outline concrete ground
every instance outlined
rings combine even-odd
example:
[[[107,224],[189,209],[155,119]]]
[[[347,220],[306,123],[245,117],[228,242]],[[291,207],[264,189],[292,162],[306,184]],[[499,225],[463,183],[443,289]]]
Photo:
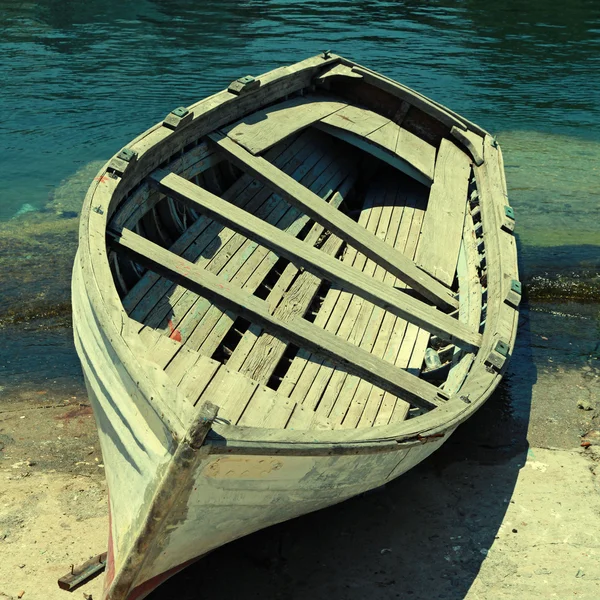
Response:
[[[384,489],[249,536],[216,551],[164,584],[151,596],[152,600],[218,598],[314,600],[404,599],[483,600],[569,598],[592,600],[600,599],[600,445],[600,366],[595,318],[587,323],[586,310],[563,307],[548,307],[538,315],[524,309],[519,340],[506,382],[484,408],[455,433],[439,453]],[[70,594],[59,589],[55,581],[71,567],[106,549],[107,522],[106,491],[94,423],[81,382],[76,378],[39,380],[27,388],[18,377],[19,365],[12,380],[21,381],[17,387],[4,386],[0,401],[0,599],[65,600],[71,597],[101,599],[102,575]],[[68,330],[53,341],[64,372],[70,342]],[[581,330],[576,349],[570,340],[575,330]],[[549,321],[560,318],[563,327]]]

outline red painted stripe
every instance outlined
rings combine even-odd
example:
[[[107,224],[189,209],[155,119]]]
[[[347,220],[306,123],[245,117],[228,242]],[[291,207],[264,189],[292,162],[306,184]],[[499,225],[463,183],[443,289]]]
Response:
[[[127,597],[126,600],[141,600],[165,581],[177,573],[201,558],[203,556],[198,556],[177,566],[172,568],[165,572],[155,576],[134,588]]]
[[[108,516],[109,520],[108,545],[107,560],[104,584],[104,595],[107,592],[113,580],[115,575],[114,552],[112,532],[112,520],[111,513],[110,494],[110,490],[108,490]]]

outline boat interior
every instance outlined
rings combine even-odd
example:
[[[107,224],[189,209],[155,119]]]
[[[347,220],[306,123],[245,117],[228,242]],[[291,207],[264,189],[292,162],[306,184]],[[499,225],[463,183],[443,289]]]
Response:
[[[109,231],[118,231],[120,243],[109,245],[109,263],[124,310],[135,325],[149,358],[163,368],[188,401],[197,405],[207,400],[219,405],[219,416],[238,426],[297,429],[365,428],[401,422],[431,410],[459,391],[471,367],[485,323],[485,260],[477,191],[472,170],[473,159],[444,124],[403,100],[365,96],[359,79],[332,77],[330,81],[278,101],[180,149],[126,196],[109,219]],[[282,188],[299,197],[301,192],[340,215],[341,228],[350,221],[367,235],[364,247],[312,212],[292,203]],[[393,255],[406,259],[426,278],[423,286],[401,277],[379,259],[382,241]],[[187,283],[181,272],[238,292],[240,310]],[[384,286],[402,300],[439,316],[439,321],[391,309],[389,301],[372,301]],[[398,385],[386,386],[379,374],[387,369],[405,377]],[[211,204],[216,199],[229,213],[223,217],[216,215]],[[295,261],[297,242],[308,251]],[[348,359],[355,348],[362,350],[349,368]],[[135,241],[127,251],[124,231]],[[326,275],[338,265],[341,276]],[[278,246],[265,239],[271,235]]]

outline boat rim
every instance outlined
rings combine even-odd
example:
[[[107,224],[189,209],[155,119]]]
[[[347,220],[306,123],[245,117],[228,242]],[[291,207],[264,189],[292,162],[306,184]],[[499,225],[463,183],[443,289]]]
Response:
[[[227,105],[236,102],[237,97],[224,89],[187,107],[193,115],[190,125],[174,130],[159,122],[135,138],[127,147],[137,151],[137,162],[118,177],[109,169],[118,152],[100,169],[88,191],[82,209],[79,236],[78,266],[99,326],[129,373],[134,374],[140,389],[158,418],[166,422],[175,440],[181,440],[187,433],[189,424],[183,421],[172,407],[157,391],[147,365],[140,360],[131,322],[118,295],[109,266],[106,235],[109,220],[119,204],[141,181],[177,151],[218,128],[208,117],[226,111]],[[490,351],[497,330],[489,322],[483,333],[484,340],[460,393],[429,412],[398,423],[358,429],[335,430],[325,429],[299,430],[246,427],[215,422],[209,439],[214,452],[238,451],[264,449],[271,453],[279,451],[303,453],[348,453],[385,451],[395,449],[400,445],[417,445],[443,436],[471,416],[489,397],[502,375],[502,371],[492,373],[485,367],[483,354]],[[475,174],[480,191],[483,217],[493,238],[499,231],[497,210],[499,202],[507,204],[489,184],[491,179],[487,159]],[[334,54],[309,58],[296,64],[270,71],[256,78],[266,82],[260,89],[287,78],[302,69],[316,73],[324,66],[332,66],[337,63],[354,66],[361,66]],[[497,154],[497,165],[492,167],[503,181],[494,183],[505,187],[501,151],[488,133],[460,117],[466,123],[485,135],[484,152],[492,158]],[[510,346],[513,347],[516,331],[516,321],[510,329]],[[499,264],[508,259],[498,245],[497,254]],[[263,106],[269,102],[263,101],[258,104]]]

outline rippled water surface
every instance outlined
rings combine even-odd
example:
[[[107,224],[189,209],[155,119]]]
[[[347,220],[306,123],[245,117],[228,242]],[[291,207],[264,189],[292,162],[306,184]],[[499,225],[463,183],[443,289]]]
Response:
[[[220,89],[240,75],[261,73],[329,48],[399,80],[444,103],[497,135],[504,150],[509,188],[518,219],[518,236],[526,277],[551,278],[555,269],[567,270],[595,286],[600,255],[600,4],[594,0],[485,2],[478,0],[418,2],[300,1],[199,2],[185,1],[93,2],[0,0],[0,181],[0,315],[25,310],[30,305],[58,306],[68,301],[69,270],[76,241],[77,215],[87,186],[99,164],[178,105],[186,105]],[[47,269],[47,256],[55,257],[55,269]]]

